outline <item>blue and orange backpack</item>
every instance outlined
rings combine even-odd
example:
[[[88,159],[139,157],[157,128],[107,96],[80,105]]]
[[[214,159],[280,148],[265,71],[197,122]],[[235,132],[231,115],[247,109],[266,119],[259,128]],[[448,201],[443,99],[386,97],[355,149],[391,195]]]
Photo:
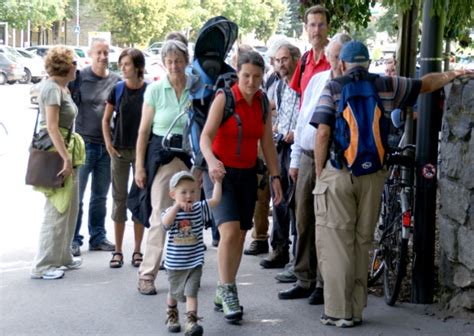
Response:
[[[374,85],[378,75],[356,73],[355,75],[345,76],[334,79],[343,86],[337,111],[330,156],[331,162],[334,167],[340,169],[345,165],[354,177],[374,173],[383,168],[387,155],[389,128],[389,120],[385,115],[382,103]]]

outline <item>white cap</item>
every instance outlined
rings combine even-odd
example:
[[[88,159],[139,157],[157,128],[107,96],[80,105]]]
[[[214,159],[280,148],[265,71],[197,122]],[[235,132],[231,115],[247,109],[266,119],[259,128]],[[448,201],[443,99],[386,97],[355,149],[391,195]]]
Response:
[[[181,171],[179,172],[174,174],[170,180],[169,185],[170,189],[174,188],[178,185],[180,181],[184,179],[193,181],[194,183],[196,180],[195,178],[190,172],[186,171]]]

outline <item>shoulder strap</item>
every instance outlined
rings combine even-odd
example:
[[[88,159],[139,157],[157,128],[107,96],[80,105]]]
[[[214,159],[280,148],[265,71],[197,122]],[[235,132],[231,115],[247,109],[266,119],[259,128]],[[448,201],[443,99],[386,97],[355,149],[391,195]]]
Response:
[[[298,87],[302,86],[301,85],[301,81],[303,74],[304,73],[307,60],[308,56],[310,52],[309,50],[302,55],[301,59],[300,70],[298,82]]]
[[[270,105],[268,97],[266,93],[264,92],[262,92],[262,100],[261,98],[262,104],[262,111],[263,123],[265,124],[270,109]]]
[[[71,96],[73,100],[78,108],[81,102],[81,94],[80,89],[82,82],[82,77],[81,72],[80,70],[76,70],[76,79],[68,85],[69,88],[71,92]]]
[[[284,80],[282,78],[278,83],[276,90],[277,106],[279,108],[280,108],[282,99],[282,93],[284,84]]]
[[[116,84],[115,89],[115,111],[117,111],[118,113],[120,104],[125,88],[125,81],[120,81]]]
[[[224,88],[219,89],[216,93],[217,95],[217,92],[221,92],[224,94],[225,98],[224,112],[223,117],[221,123],[221,125],[225,122],[234,114],[235,114],[235,98],[233,93],[231,87],[227,86],[222,87]]]

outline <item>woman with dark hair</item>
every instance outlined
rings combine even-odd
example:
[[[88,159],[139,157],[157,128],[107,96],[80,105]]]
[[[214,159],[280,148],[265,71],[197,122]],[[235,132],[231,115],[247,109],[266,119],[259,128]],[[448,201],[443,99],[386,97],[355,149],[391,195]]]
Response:
[[[72,257],[70,248],[74,233],[78,213],[79,201],[79,195],[76,170],[78,166],[84,163],[85,157],[85,146],[81,136],[71,131],[78,112],[66,84],[75,79],[77,65],[72,49],[61,46],[56,46],[49,50],[45,59],[45,68],[49,76],[42,87],[39,99],[39,106],[41,118],[40,123],[41,127],[46,129],[54,148],[60,155],[64,162],[62,170],[58,173],[64,177],[64,186],[60,188],[34,188],[46,195],[46,203],[44,209],[44,218],[40,233],[38,250],[32,265],[31,278],[36,279],[58,279],[64,277],[64,271],[58,268],[64,266],[68,269],[78,269],[82,263],[81,258]]]
[[[236,276],[240,265],[246,233],[253,226],[252,221],[257,195],[257,173],[256,169],[258,145],[260,143],[269,171],[274,204],[279,204],[282,194],[280,185],[276,151],[272,136],[271,114],[263,111],[264,94],[261,89],[264,71],[264,60],[256,51],[239,53],[237,64],[237,72],[238,80],[231,88],[235,103],[235,114],[238,118],[232,117],[222,123],[226,98],[224,94],[217,94],[210,108],[208,117],[201,136],[200,146],[208,166],[208,172],[204,176],[204,186],[207,198],[212,194],[212,181],[221,180],[223,185],[222,199],[219,205],[212,210],[221,238],[218,248],[218,264],[219,278],[215,300],[216,307],[223,308],[226,321],[235,322],[242,319],[242,308],[239,302],[236,284]],[[240,118],[240,125],[236,120]]]
[[[128,195],[128,185],[130,169],[135,170],[135,163],[136,153],[135,148],[146,86],[144,79],[145,58],[140,50],[133,48],[127,48],[122,51],[119,57],[118,62],[123,75],[124,81],[117,83],[112,90],[108,97],[102,122],[102,127],[105,144],[111,160],[112,193],[113,201],[112,218],[115,230],[115,250],[109,263],[110,268],[120,268],[123,264],[123,256],[122,249],[127,213],[126,203]],[[139,267],[143,259],[141,247],[144,231],[144,226],[133,217],[134,225],[135,244],[131,262],[134,267]],[[115,111],[113,132],[110,126],[114,111]]]

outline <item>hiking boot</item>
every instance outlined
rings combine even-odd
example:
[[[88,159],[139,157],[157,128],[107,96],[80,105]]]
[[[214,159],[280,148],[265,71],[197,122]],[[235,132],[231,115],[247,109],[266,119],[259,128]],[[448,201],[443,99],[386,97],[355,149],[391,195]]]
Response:
[[[198,324],[198,321],[202,319],[203,318],[198,317],[195,311],[189,311],[191,312],[187,312],[187,319],[185,325],[185,336],[199,336],[203,335],[203,327]]]
[[[215,311],[221,311],[223,310],[222,303],[222,296],[223,288],[219,281],[216,288],[216,292],[214,300],[214,307]]]
[[[157,293],[154,283],[154,280],[148,279],[139,279],[138,286],[138,290],[141,294],[146,295],[156,295]]]
[[[275,279],[281,283],[293,283],[297,281],[297,279],[294,273],[294,265],[291,263],[286,265],[284,271],[279,273],[275,276]]]
[[[284,268],[285,266],[289,261],[289,254],[288,247],[278,246],[273,250],[273,251],[271,255],[261,261],[260,264],[263,268],[269,269],[280,268]]]
[[[269,249],[268,242],[267,240],[253,240],[250,244],[248,249],[245,249],[244,252],[245,255],[256,255],[268,253]]]
[[[179,323],[179,313],[177,308],[176,307],[172,308],[168,307],[167,310],[167,315],[166,324],[169,332],[173,333],[177,333],[181,331],[181,327]]]
[[[225,284],[221,286],[222,296],[222,306],[224,314],[226,321],[231,322],[239,322],[242,318],[242,308],[240,305],[237,290],[235,283],[233,284]]]
[[[324,325],[336,326],[342,328],[347,328],[355,326],[352,319],[350,319],[336,318],[328,316],[325,314],[323,314],[320,319],[320,322]]]

